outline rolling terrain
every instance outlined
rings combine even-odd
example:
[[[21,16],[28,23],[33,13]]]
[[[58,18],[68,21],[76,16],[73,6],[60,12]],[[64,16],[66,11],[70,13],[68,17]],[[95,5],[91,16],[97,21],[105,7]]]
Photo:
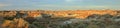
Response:
[[[12,10],[10,11],[0,11],[0,20],[1,24],[0,22],[0,28],[119,28],[120,26],[120,21],[119,23],[120,19],[120,11],[116,10],[62,10],[58,11],[46,10],[40,10],[26,11],[16,11]]]

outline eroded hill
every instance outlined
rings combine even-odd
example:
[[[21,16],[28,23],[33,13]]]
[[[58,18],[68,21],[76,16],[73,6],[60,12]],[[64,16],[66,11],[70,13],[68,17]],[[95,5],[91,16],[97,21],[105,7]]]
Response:
[[[71,10],[57,11],[52,11],[38,10],[34,11],[36,10],[32,11],[0,11],[0,23],[1,21],[0,25],[1,27],[0,28],[115,28],[113,27],[118,28],[119,28],[119,25],[120,21],[119,23],[120,19],[120,12],[119,14],[120,11],[114,10]]]

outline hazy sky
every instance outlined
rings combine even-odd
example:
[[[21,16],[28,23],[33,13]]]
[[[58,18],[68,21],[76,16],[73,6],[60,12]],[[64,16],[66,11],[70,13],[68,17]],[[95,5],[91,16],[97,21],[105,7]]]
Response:
[[[49,9],[47,10],[52,9],[109,9],[107,8],[112,9],[120,9],[120,0],[0,0],[0,10],[4,10],[17,9],[22,9],[20,10],[25,9]]]

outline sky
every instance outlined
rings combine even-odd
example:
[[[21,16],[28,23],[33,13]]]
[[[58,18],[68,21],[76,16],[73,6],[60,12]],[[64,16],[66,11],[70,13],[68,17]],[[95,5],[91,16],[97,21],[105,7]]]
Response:
[[[61,9],[65,10],[69,10],[72,9],[70,10],[81,9],[120,9],[120,0],[0,0],[0,10],[18,10],[16,9],[23,10],[37,10],[41,9],[50,10],[61,10]]]

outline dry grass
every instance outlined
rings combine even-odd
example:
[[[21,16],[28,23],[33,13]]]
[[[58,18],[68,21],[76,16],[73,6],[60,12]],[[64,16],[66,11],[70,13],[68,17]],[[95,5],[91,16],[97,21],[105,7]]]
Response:
[[[28,28],[28,23],[21,18],[20,19],[8,20],[4,20],[6,21],[2,24],[3,28]]]
[[[17,18],[15,17],[16,16],[16,12],[15,11],[11,11],[11,12],[5,12],[5,13],[3,12],[3,13],[0,13],[0,15],[5,16],[5,17],[12,17],[12,20],[8,20],[6,18],[1,26],[2,26],[2,28],[29,28],[30,27],[30,25],[40,28],[44,26],[46,28],[46,27],[49,28],[49,25],[51,25],[52,27],[56,27],[56,28],[70,28],[71,27],[71,28],[79,28],[79,27],[82,27],[83,24],[84,28],[98,28],[98,27],[102,27],[97,24],[93,22],[96,22],[96,20],[95,21],[89,21],[86,23],[90,25],[87,25],[84,23],[84,21],[80,21],[80,23],[79,22],[77,22],[78,24],[75,24],[73,23],[73,24],[68,24],[68,25],[62,26],[62,27],[60,26],[60,27],[59,26],[56,26],[56,24],[58,25],[58,24],[61,24],[61,22],[67,21],[63,19],[67,19],[70,20],[70,19],[76,19],[77,18],[77,19],[87,19],[88,20],[88,18],[87,17],[93,14],[98,14],[98,15],[105,15],[105,14],[108,14],[113,16],[113,15],[116,15],[117,14],[117,11],[114,11],[114,10],[74,10],[74,11],[71,10],[71,11],[45,11],[45,12],[41,12],[41,11],[27,11],[27,13],[24,13],[24,11],[20,12],[25,14],[27,14],[27,17],[24,18]],[[101,16],[101,17],[105,17],[106,20],[104,20],[103,18],[97,20],[101,20],[101,21],[97,21],[97,22],[100,22],[100,25],[102,24],[102,25],[105,25],[110,23],[111,26],[111,22],[107,22],[107,19],[109,19],[109,18],[106,18],[106,17],[109,17],[109,16]],[[45,13],[45,14],[51,15],[53,18],[43,18],[42,14],[41,13]],[[31,24],[29,22],[31,22],[33,19],[37,19],[38,21],[35,20],[35,21],[33,21]],[[45,26],[41,22],[47,22],[45,24]],[[112,18],[114,19],[113,17],[110,17],[110,20]],[[31,19],[28,22],[27,19]],[[97,16],[93,16],[98,18]],[[28,18],[28,17],[32,17],[32,18]],[[74,18],[70,18],[70,17],[74,17]],[[52,22],[52,20],[56,22]],[[120,19],[118,18],[115,20]],[[40,17],[37,19],[37,17]],[[67,18],[64,18],[64,17],[67,17]],[[94,19],[94,18],[91,18],[91,19]],[[92,22],[93,24],[90,24]],[[37,24],[37,26],[34,25]],[[112,25],[115,25],[115,24],[112,24]],[[59,19],[61,19],[60,21]],[[54,23],[56,23],[55,25]],[[74,25],[76,25],[75,27]],[[10,19],[10,18],[7,18]],[[27,19],[24,19],[27,18]],[[116,23],[116,22],[113,22]],[[13,18],[15,18],[13,19]],[[51,22],[50,21],[51,20]],[[35,21],[37,21],[35,22]],[[40,22],[40,21],[42,21]],[[57,22],[57,21],[59,21]],[[81,22],[83,22],[81,23]],[[101,23],[101,22],[103,22]],[[34,23],[36,23],[34,24]],[[46,24],[48,24],[46,25]],[[93,25],[93,24],[95,24]],[[4,13],[4,14],[3,13]],[[91,17],[92,17],[92,16]],[[118,16],[119,17],[119,16]],[[116,18],[116,17],[115,17]],[[25,21],[26,20],[26,21]],[[62,21],[61,20],[62,20]],[[64,21],[63,20],[64,20]],[[108,20],[109,21],[109,20]],[[73,21],[74,22],[74,21]],[[34,23],[33,22],[34,22]],[[50,22],[50,23],[49,22]],[[41,24],[40,23],[41,23]],[[51,24],[50,23],[51,23]],[[53,23],[53,24],[52,23]],[[58,24],[57,23],[58,23]],[[102,23],[103,23],[103,24]],[[53,26],[52,25],[53,25]],[[84,26],[85,25],[85,26]]]

